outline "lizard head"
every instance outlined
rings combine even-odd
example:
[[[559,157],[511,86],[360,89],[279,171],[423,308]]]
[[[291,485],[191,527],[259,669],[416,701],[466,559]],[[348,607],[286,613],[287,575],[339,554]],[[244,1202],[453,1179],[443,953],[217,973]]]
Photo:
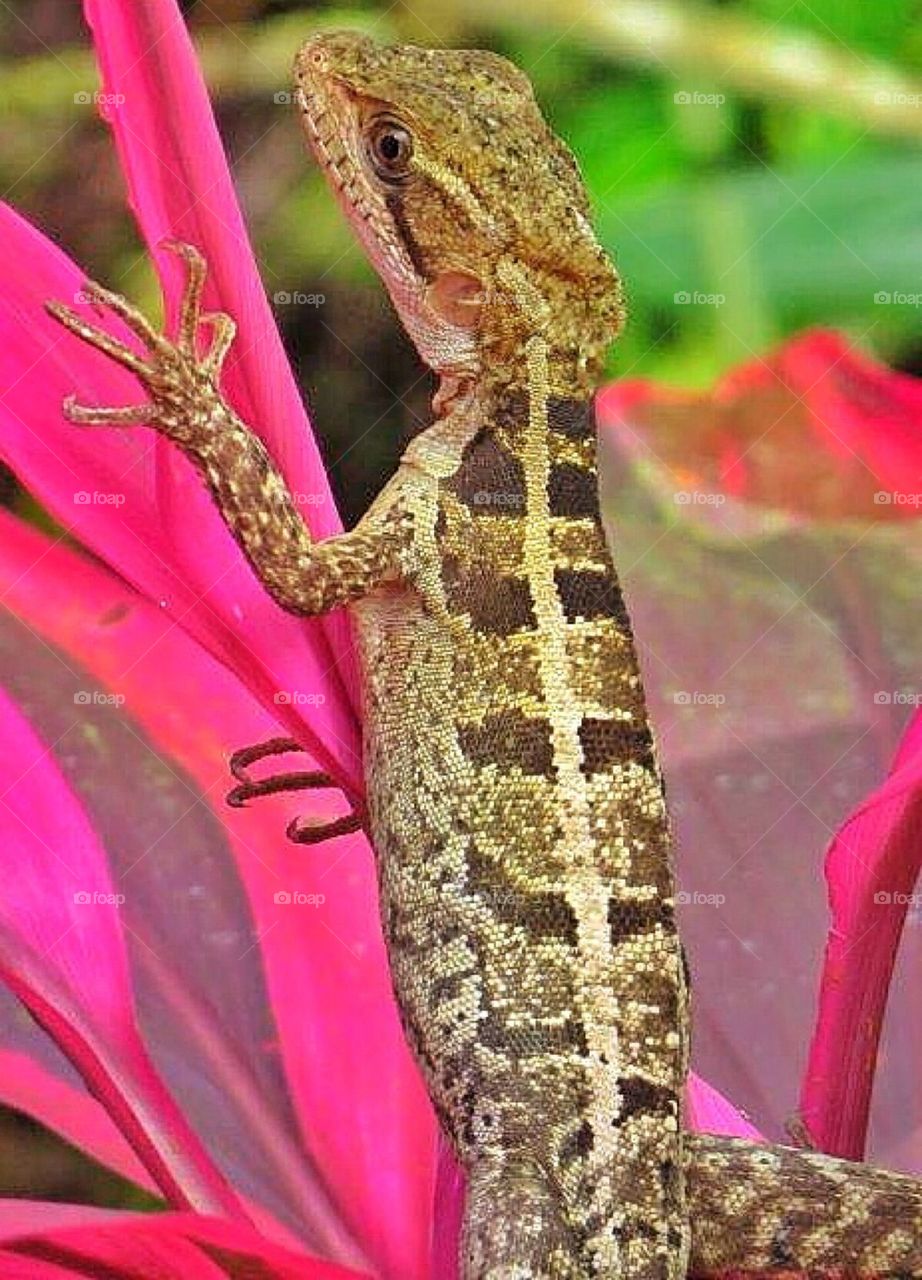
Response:
[[[619,276],[593,234],[586,194],[574,156],[544,123],[527,76],[508,61],[490,52],[380,45],[353,31],[316,35],[301,48],[296,61],[298,96],[308,141],[422,357],[438,374],[475,377],[489,358],[491,369],[520,369],[522,341],[541,328],[555,357],[581,381],[594,378],[623,317]]]

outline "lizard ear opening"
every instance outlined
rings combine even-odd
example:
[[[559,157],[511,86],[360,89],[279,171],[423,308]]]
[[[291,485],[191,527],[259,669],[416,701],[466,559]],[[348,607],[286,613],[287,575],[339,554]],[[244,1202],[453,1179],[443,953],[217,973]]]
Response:
[[[446,271],[437,276],[427,288],[427,300],[434,311],[443,319],[452,324],[465,329],[474,329],[479,321],[484,301],[483,283],[476,277],[455,271]]]

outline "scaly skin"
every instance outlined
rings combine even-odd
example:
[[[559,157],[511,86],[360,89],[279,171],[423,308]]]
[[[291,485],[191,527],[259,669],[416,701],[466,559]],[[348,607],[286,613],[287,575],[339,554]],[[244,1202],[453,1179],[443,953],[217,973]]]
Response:
[[[370,823],[378,861],[383,923],[400,1012],[440,1117],[469,1178],[462,1265],[467,1280],[574,1280],[581,1276],[678,1278],[688,1266],[690,1229],[684,1190],[686,1166],[697,1231],[691,1262],[698,1268],[830,1266],[838,1242],[849,1261],[908,1275],[918,1270],[917,1250],[883,1231],[876,1204],[910,1234],[921,1225],[915,1183],[821,1158],[699,1138],[681,1138],[680,1105],[687,1061],[687,1003],[664,804],[631,633],[599,517],[591,393],[622,315],[618,277],[593,236],[574,158],[546,128],[523,73],[491,53],[376,46],[361,35],[337,33],[310,40],[296,62],[307,139],[426,362],[441,376],[434,421],[409,447],[398,471],[355,530],[315,546],[261,442],[222,400],[217,378],[234,330],[229,316],[210,317],[212,349],[195,354],[204,260],[186,245],[190,282],[176,339],[159,336],[123,298],[88,286],[139,332],[151,354],[142,359],[58,303],[50,308],[70,329],[137,372],[151,402],[108,410],[66,405],[76,423],[146,422],[177,443],[197,465],[258,576],[284,608],[309,615],[347,604],[357,620],[362,660]],[[830,1185],[846,1178],[850,1194],[872,1196],[871,1217],[829,1221]]]

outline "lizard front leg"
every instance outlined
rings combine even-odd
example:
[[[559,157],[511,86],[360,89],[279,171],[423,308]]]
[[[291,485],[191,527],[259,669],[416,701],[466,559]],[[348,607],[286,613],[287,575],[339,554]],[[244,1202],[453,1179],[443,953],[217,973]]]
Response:
[[[217,380],[235,334],[235,322],[225,313],[202,313],[201,301],[207,263],[192,245],[170,242],[165,246],[182,256],[189,270],[175,339],[157,333],[144,316],[121,296],[91,281],[85,287],[89,297],[120,315],[148,350],[144,357],[56,300],[46,303],[49,312],[72,332],[136,374],[151,399],[144,403],[113,407],[92,407],[65,400],[64,414],[76,424],[115,426],[144,423],[177,444],[202,473],[227,524],[263,585],[283,608],[296,614],[320,614],[366,594],[397,569],[401,548],[408,543],[408,520],[398,507],[379,503],[353,531],[314,544],[281,475],[258,436],[242,422],[224,400]],[[201,326],[209,326],[212,340],[203,354],[198,351]]]

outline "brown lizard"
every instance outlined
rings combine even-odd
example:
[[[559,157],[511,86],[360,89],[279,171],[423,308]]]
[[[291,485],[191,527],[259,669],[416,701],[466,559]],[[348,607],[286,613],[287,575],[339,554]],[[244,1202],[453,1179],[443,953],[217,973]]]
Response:
[[[620,278],[594,237],[575,159],[545,125],[525,75],[494,53],[381,46],[350,32],[309,40],[296,60],[299,98],[308,140],[425,361],[440,377],[432,424],[411,443],[396,474],[354,530],[315,545],[262,443],[222,399],[218,375],[235,331],[231,317],[200,314],[204,259],[182,245],[190,276],[175,339],[165,338],[121,297],[90,283],[92,296],[121,315],[148,346],[143,358],[61,304],[49,307],[71,330],[137,373],[151,400],[114,409],[65,404],[71,421],[87,424],[149,423],[177,444],[197,464],[257,575],[283,608],[309,615],[349,604],[357,623],[363,682],[369,820],[378,863],[383,924],[400,1012],[440,1118],[467,1173],[462,1270],[470,1278],[678,1277],[686,1273],[691,1242],[684,1165],[692,1209],[707,1212],[695,1235],[693,1267],[832,1265],[837,1241],[858,1259],[856,1240],[829,1223],[830,1187],[840,1181],[883,1195],[872,1171],[715,1138],[682,1139],[680,1106],[687,1065],[687,981],[673,913],[673,883],[665,806],[629,623],[600,520],[591,398],[607,345],[623,323]],[[919,1202],[908,1179],[884,1181],[895,1222],[919,1227]],[[920,1266],[912,1235],[888,1251],[860,1255],[905,1274]],[[203,321],[213,330],[207,353],[196,346]]]

